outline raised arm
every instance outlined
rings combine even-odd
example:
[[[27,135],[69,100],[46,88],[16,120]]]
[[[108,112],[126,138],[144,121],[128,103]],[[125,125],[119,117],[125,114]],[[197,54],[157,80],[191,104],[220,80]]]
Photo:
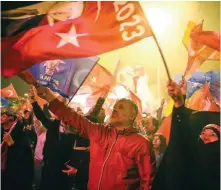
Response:
[[[51,91],[51,90],[45,87],[38,87],[37,89],[38,95],[42,98],[43,98],[49,102],[49,110],[50,110],[60,119],[69,125],[74,127],[75,128],[80,132],[80,136],[84,136],[89,138],[93,138],[95,140],[100,140],[101,138],[105,138],[108,129],[103,126],[105,125],[100,124],[96,124],[89,121],[89,120],[78,114],[72,109],[68,107],[61,102],[57,99],[56,98]]]
[[[36,100],[37,92],[34,91],[36,91],[33,87],[29,92],[30,101],[32,104],[33,110],[35,115],[37,119],[41,121],[41,122],[45,127],[46,128],[48,129],[51,125],[52,127],[53,121],[51,119],[46,116],[41,108],[38,104]]]

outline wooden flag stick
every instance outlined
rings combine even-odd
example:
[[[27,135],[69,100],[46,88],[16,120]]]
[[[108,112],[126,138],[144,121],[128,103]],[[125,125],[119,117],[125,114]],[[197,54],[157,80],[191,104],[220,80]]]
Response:
[[[153,31],[153,37],[157,45],[159,51],[162,59],[163,61],[164,66],[169,80],[170,82],[172,80],[171,77],[167,64],[164,56],[161,48],[155,35]]]
[[[156,43],[162,59],[164,64],[165,69],[169,80],[170,82],[172,80],[170,74],[166,61],[161,48],[155,34],[149,21],[147,17],[147,15],[146,17],[144,12],[144,17],[145,17],[147,22],[149,25],[151,31],[153,35],[153,37]],[[142,7],[140,4],[141,9],[142,11]]]

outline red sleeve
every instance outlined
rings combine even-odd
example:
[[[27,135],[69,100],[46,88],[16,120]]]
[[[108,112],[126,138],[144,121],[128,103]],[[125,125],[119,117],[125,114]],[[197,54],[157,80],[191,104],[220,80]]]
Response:
[[[105,137],[107,132],[107,128],[103,125],[90,122],[89,120],[78,114],[72,109],[64,105],[65,104],[61,102],[56,99],[49,104],[49,110],[50,110],[60,119],[64,122],[65,122],[69,125],[72,126],[79,131],[80,135],[80,136],[84,136],[89,138],[91,139],[92,138],[96,140],[98,140]]]

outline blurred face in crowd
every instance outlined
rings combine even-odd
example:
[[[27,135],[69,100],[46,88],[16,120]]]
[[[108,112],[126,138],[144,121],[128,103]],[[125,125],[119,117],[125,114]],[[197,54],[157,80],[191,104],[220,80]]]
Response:
[[[148,133],[153,133],[155,129],[153,122],[153,118],[151,117],[147,117],[143,119],[142,122],[142,126],[144,130]]]
[[[211,143],[217,141],[218,139],[218,137],[216,133],[211,129],[206,129],[202,131],[200,135],[200,137],[205,144]]]
[[[114,125],[115,126],[127,126],[131,125],[132,121],[136,118],[136,114],[134,109],[133,108],[132,104],[130,102],[123,100],[119,100],[114,106],[112,114],[110,118],[110,124]]]
[[[160,147],[161,141],[159,136],[154,136],[152,142],[154,150],[155,149],[159,149]]]
[[[30,112],[28,111],[24,113],[24,119],[29,119],[30,115]]]
[[[8,117],[7,114],[6,115],[5,113],[1,115],[1,124],[4,124],[7,120]]]
[[[6,129],[10,129],[12,126],[15,120],[13,116],[8,116],[6,121],[5,122],[4,128]]]

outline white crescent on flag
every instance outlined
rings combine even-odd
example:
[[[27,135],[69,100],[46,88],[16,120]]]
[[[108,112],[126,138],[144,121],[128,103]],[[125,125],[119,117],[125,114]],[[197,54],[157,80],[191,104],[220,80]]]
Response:
[[[97,10],[96,19],[95,17],[94,24],[96,22],[99,16],[101,8],[101,2],[99,1],[97,1]]]
[[[83,73],[87,73],[90,72],[86,69],[83,69],[77,72],[76,73],[73,79],[73,82],[76,87],[79,87],[81,85],[80,82],[80,78]]]
[[[8,96],[11,97],[13,95],[13,91],[12,90],[8,90],[9,94]]]

